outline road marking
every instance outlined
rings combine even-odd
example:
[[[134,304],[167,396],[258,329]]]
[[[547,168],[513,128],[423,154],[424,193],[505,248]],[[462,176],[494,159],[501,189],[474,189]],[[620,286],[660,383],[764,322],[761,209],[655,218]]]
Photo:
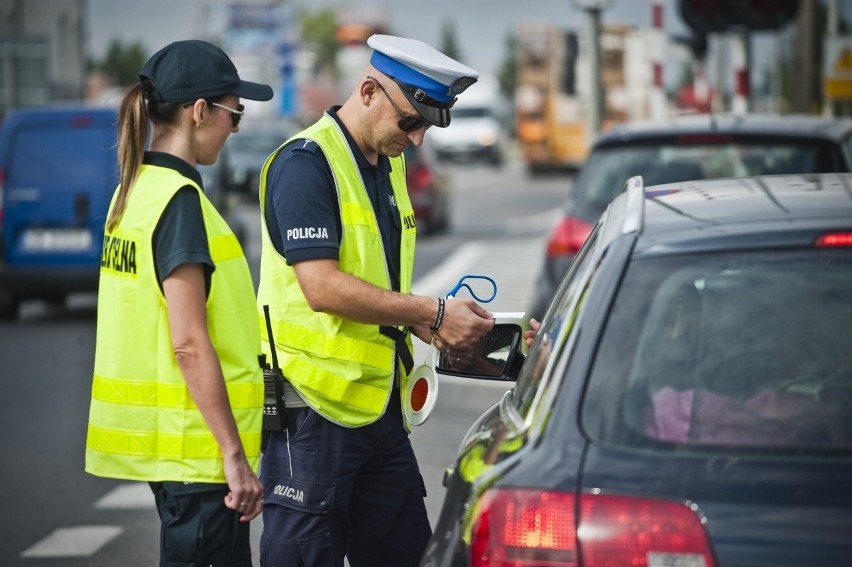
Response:
[[[95,502],[94,508],[99,509],[155,509],[156,507],[152,492],[148,484],[144,483],[127,483],[119,486],[109,492]]]
[[[73,527],[59,528],[23,552],[20,557],[35,558],[86,557],[95,554],[105,545],[123,532],[123,528],[116,526],[75,526]],[[118,486],[97,500],[92,506],[97,509],[110,510],[155,509],[154,497],[147,483],[126,483]]]
[[[469,272],[472,266],[477,266],[476,262],[483,254],[484,245],[481,240],[464,244],[458,248],[440,264],[423,277],[412,284],[412,293],[419,295],[438,297],[444,297],[457,282],[459,278]]]
[[[110,541],[122,533],[123,529],[116,526],[79,526],[67,528],[60,528],[54,531],[48,536],[26,550],[20,556],[27,558],[72,557],[87,557],[96,553]]]
[[[543,227],[550,229],[562,218],[563,213],[560,208],[521,217],[514,217],[507,220],[505,225],[506,233],[514,235],[535,234],[540,233]]]

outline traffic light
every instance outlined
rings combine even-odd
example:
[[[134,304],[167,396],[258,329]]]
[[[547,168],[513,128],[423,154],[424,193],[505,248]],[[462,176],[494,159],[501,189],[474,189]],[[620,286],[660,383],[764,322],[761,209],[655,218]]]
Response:
[[[696,60],[703,60],[707,54],[708,42],[706,32],[689,36],[676,36],[672,38],[675,43],[682,45],[688,48]]]
[[[738,6],[737,12],[748,30],[775,30],[785,26],[795,17],[800,3],[799,0],[750,0],[732,3]]]
[[[698,33],[721,32],[739,28],[755,31],[765,31],[778,29],[789,23],[796,15],[799,5],[799,0],[680,0],[681,15],[688,26]]]

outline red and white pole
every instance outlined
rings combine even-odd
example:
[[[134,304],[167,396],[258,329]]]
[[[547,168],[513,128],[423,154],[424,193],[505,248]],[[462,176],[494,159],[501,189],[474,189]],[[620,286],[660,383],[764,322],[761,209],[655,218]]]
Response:
[[[732,33],[732,49],[731,58],[733,70],[733,90],[732,107],[731,109],[734,114],[743,114],[749,111],[750,103],[749,54],[748,36],[747,32]]]
[[[663,58],[665,51],[665,33],[663,28],[664,14],[663,0],[653,0],[651,4],[651,21],[652,27],[650,39],[651,65],[652,76],[649,104],[651,119],[664,119],[667,114],[667,101],[663,77],[664,73]]]

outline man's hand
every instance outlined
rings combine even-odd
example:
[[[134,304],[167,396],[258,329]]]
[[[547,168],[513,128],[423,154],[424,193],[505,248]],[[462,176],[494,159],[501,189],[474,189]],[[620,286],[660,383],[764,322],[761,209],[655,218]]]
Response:
[[[440,328],[432,333],[437,342],[436,346],[442,350],[449,347],[461,347],[475,344],[482,337],[493,329],[495,322],[492,314],[470,299],[458,300],[460,299],[448,298],[445,303],[445,309],[443,319]]]

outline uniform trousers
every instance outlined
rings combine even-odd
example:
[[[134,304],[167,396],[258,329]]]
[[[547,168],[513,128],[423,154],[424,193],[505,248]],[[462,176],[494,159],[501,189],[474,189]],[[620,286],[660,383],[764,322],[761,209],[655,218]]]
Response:
[[[160,567],[252,567],[249,527],[248,523],[239,522],[240,513],[225,506],[224,499],[229,491],[227,484],[168,482],[150,482],[161,523],[160,546],[161,552]]]
[[[262,460],[260,477],[264,487],[263,530],[260,545],[260,562],[265,567],[343,567],[345,555],[351,567],[416,567],[431,535],[431,530],[424,502],[426,491],[401,413],[399,390],[391,393],[387,410],[379,420],[366,426],[349,428],[331,422],[310,408],[288,408],[288,431],[272,434]]]

